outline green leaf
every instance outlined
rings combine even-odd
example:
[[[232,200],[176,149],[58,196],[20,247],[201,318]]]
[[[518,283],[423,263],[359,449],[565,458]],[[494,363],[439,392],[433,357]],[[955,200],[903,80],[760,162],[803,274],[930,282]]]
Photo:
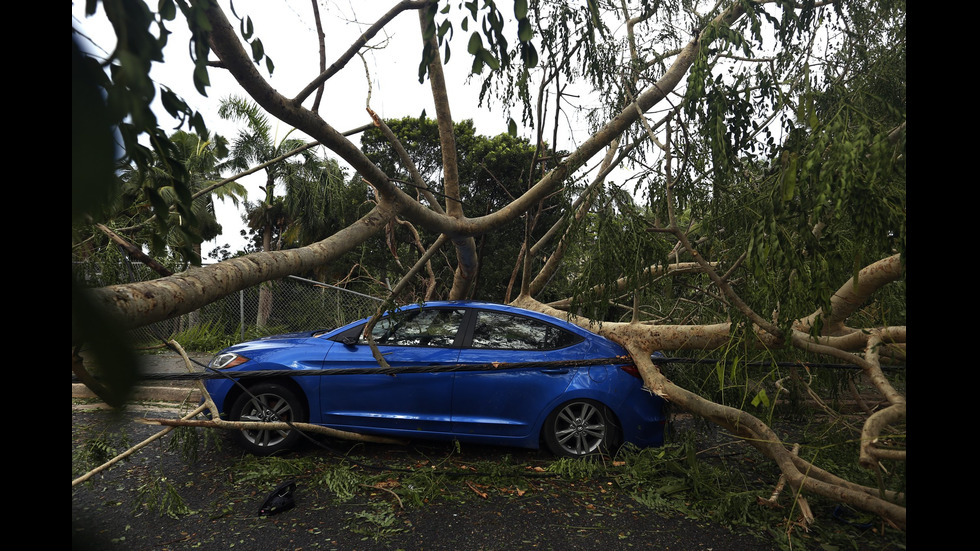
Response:
[[[514,118],[509,118],[508,123],[508,134],[512,136],[512,137],[516,137],[517,135],[517,127],[516,122],[512,119]]]
[[[739,357],[736,356],[731,363],[731,366],[729,372],[729,377],[732,381],[736,379],[737,371],[739,361]]]
[[[719,384],[719,390],[724,390],[725,372],[725,367],[723,362],[720,361],[716,363],[716,367],[715,369]]]
[[[752,400],[751,404],[757,408],[760,404],[768,408],[770,404],[768,397],[766,393],[765,389],[761,389]]]
[[[533,31],[531,25],[527,19],[522,19],[519,21],[519,25],[518,34],[519,38],[522,42],[526,42],[530,40],[533,36]]]
[[[793,199],[796,187],[797,175],[798,154],[793,153],[788,155],[788,161],[782,175],[782,199],[784,202]]]
[[[200,94],[207,96],[206,89],[210,84],[208,74],[207,65],[198,63],[195,67],[193,74],[193,81],[195,86]]]
[[[483,45],[481,35],[477,32],[473,32],[468,42],[467,51],[472,55],[476,55],[483,49]]]
[[[165,109],[172,117],[177,118],[179,113],[183,113],[187,109],[187,105],[174,93],[169,89],[165,87],[161,87],[161,101]]]
[[[534,46],[532,43],[529,42],[521,45],[521,58],[527,68],[532,68],[537,66],[538,62],[538,55]]]
[[[528,4],[527,0],[515,0],[515,15],[518,20],[522,20],[526,19],[528,10]]]
[[[478,56],[483,62],[493,70],[499,69],[499,61],[494,57],[490,51],[485,49],[481,49]]]
[[[250,17],[246,16],[246,18],[241,21],[241,31],[243,38],[247,41],[252,37],[254,30]]]
[[[449,32],[449,39],[451,39],[453,35],[452,30],[452,25],[450,21],[446,20],[439,27],[438,33],[438,37],[441,41],[443,39],[447,32]]]
[[[270,75],[274,72],[274,64],[271,58],[272,57],[267,56],[265,57],[267,69]]]
[[[169,21],[175,20],[176,12],[176,8],[173,0],[160,0],[158,7],[158,11],[162,20]]]
[[[260,39],[256,39],[250,43],[254,62],[255,61],[257,63],[261,61],[264,55],[264,49],[262,43]]]

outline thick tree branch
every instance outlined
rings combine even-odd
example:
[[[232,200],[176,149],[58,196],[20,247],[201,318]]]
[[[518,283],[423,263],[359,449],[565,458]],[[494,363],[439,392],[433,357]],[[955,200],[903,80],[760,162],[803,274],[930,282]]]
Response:
[[[885,427],[905,421],[907,412],[906,404],[903,402],[892,405],[873,414],[866,421],[861,433],[861,438],[859,462],[863,467],[877,471],[879,459],[906,460],[906,450],[882,449],[878,447],[880,434]]]
[[[650,350],[625,343],[642,375],[644,381],[649,388],[682,408],[705,418],[744,438],[751,445],[775,462],[792,487],[850,504],[888,519],[904,529],[906,522],[906,509],[883,498],[844,486],[828,483],[808,475],[810,464],[793,455],[765,423],[744,411],[709,401],[674,384],[665,377],[650,358]],[[803,466],[796,464],[802,461]]]
[[[151,281],[104,287],[90,291],[97,302],[125,328],[134,328],[190,312],[231,293],[270,280],[313,269],[334,261],[378,231],[395,216],[395,210],[381,203],[358,221],[324,240],[302,248],[283,251],[261,252],[186,271],[175,275]],[[73,343],[78,340],[73,331]]]
[[[454,126],[442,63],[438,54],[439,50],[435,31],[426,27],[431,24],[424,11],[419,11],[420,26],[423,36],[429,35],[426,46],[436,53],[428,65],[429,81],[436,113],[442,156],[443,178],[444,191],[446,198],[446,214],[459,220],[465,217],[462,208]],[[453,237],[457,255],[457,265],[451,290],[449,296],[450,300],[465,299],[477,275],[478,263],[474,237]]]
[[[831,307],[829,313],[824,313],[821,308],[813,314],[801,320],[797,327],[800,331],[809,331],[818,318],[822,319],[823,326],[821,332],[825,335],[836,335],[843,334],[850,331],[842,324],[876,291],[884,285],[900,278],[903,270],[900,255],[896,254],[887,258],[880,260],[860,270],[857,278],[852,278],[837,290],[831,298]]]
[[[389,444],[406,444],[406,440],[402,439],[349,432],[314,424],[297,422],[293,423],[277,422],[225,421],[216,417],[211,420],[155,418],[147,418],[142,420],[143,424],[173,427],[179,426],[217,428],[231,430],[271,430],[275,431],[290,430],[299,430],[305,432],[321,434],[335,438],[356,441]]]

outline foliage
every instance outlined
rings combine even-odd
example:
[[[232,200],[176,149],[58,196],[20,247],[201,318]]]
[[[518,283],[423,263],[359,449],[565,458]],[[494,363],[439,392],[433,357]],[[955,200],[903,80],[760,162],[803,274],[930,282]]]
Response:
[[[174,334],[171,338],[181,344],[186,350],[215,353],[243,340],[251,340],[272,335],[281,334],[287,332],[287,328],[280,325],[268,325],[261,328],[250,324],[242,334],[241,324],[228,323],[212,320],[208,320],[189,326]]]
[[[591,478],[595,476],[603,470],[603,465],[598,461],[593,458],[559,458],[547,466],[548,471],[570,479],[578,479]]]
[[[184,349],[199,352],[215,352],[239,342],[241,334],[234,331],[225,331],[224,325],[212,320],[208,320],[188,327],[173,335],[172,339],[180,343]]]
[[[405,530],[399,523],[392,504],[385,502],[377,502],[368,510],[355,512],[350,522],[345,527],[351,531],[371,539],[376,543]]]
[[[134,503],[136,508],[144,508],[151,512],[167,516],[176,519],[196,512],[188,507],[173,484],[164,476],[153,475],[149,476],[137,489],[137,497]]]
[[[172,189],[178,200],[172,205],[165,200],[158,184],[151,182],[141,189],[157,217],[156,226],[163,235],[171,232],[169,210],[173,205],[180,217],[174,229],[180,234],[181,250],[188,258],[193,258],[190,244],[198,239],[193,228],[196,218],[191,207],[190,177],[176,157],[178,153],[149,106],[159,89],[163,105],[170,115],[192,126],[203,139],[208,133],[203,118],[167,87],[157,87],[148,74],[153,62],[162,62],[169,32],[166,27],[176,16],[174,1],[168,0],[160,3],[160,11],[154,14],[142,0],[107,0],[102,2],[106,15],[120,40],[111,55],[101,62],[83,51],[80,37],[73,26],[72,59],[73,114],[72,135],[73,150],[72,169],[73,225],[99,212],[120,187],[113,175],[113,160],[120,153],[140,170],[148,170],[158,158],[173,167]],[[199,62],[195,77],[202,94],[207,83],[206,58],[201,60],[198,48]],[[198,2],[191,6],[182,5],[185,15],[196,18],[210,2]],[[86,14],[93,15],[100,2],[89,0],[86,4]],[[196,45],[207,44],[203,34],[197,33],[191,41]],[[116,150],[112,143],[117,137],[122,144],[121,152]],[[152,145],[148,147],[139,141],[145,136]],[[156,27],[158,35],[152,34],[151,27]]]
[[[85,435],[82,445],[73,445],[72,460],[72,468],[73,476],[78,476],[109,461],[131,446],[128,435],[125,431],[103,430],[97,435]]]
[[[216,431],[207,430],[194,427],[175,427],[168,441],[167,448],[168,452],[180,454],[186,464],[196,464],[202,452],[206,452],[210,449],[220,451],[222,447],[220,438]]]
[[[343,502],[348,501],[354,497],[359,487],[362,483],[362,479],[351,470],[347,465],[342,464],[340,465],[326,465],[313,476],[312,481],[316,486],[325,488],[331,491],[339,501]]]
[[[239,484],[264,484],[268,486],[270,491],[283,479],[296,477],[304,474],[313,463],[314,459],[298,460],[276,457],[263,458],[249,455],[243,457],[233,468],[234,483]]]

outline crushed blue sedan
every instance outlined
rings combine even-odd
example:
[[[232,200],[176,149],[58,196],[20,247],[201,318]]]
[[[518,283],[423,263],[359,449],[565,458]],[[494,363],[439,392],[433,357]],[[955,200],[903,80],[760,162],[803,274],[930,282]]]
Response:
[[[206,386],[223,417],[230,420],[307,422],[352,432],[404,438],[432,439],[534,448],[543,444],[557,456],[576,457],[613,451],[624,442],[647,446],[662,445],[665,419],[663,401],[645,390],[637,371],[620,345],[562,320],[536,312],[496,304],[460,301],[406,306],[381,319],[371,334],[392,370],[380,370],[363,335],[367,319],[327,332],[310,332],[276,336],[235,345],[217,354],[210,365],[231,377],[209,380]],[[292,447],[300,436],[295,430],[243,430],[235,433],[240,444],[253,454],[270,455]],[[279,370],[285,374],[271,378],[241,378],[241,385],[234,382],[236,372]]]

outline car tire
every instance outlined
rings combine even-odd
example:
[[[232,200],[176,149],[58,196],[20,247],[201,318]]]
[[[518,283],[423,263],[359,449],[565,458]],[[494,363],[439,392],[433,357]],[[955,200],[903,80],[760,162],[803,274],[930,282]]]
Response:
[[[248,391],[237,398],[229,412],[229,419],[233,421],[271,421],[306,422],[307,416],[304,404],[291,390],[278,383],[260,383],[249,387]],[[235,432],[235,440],[250,453],[262,456],[272,455],[293,448],[300,436],[298,430],[268,430],[246,429]]]
[[[613,451],[618,443],[618,432],[612,412],[601,403],[585,398],[564,403],[549,414],[542,429],[544,440],[548,448],[556,455],[562,457],[574,458]]]

